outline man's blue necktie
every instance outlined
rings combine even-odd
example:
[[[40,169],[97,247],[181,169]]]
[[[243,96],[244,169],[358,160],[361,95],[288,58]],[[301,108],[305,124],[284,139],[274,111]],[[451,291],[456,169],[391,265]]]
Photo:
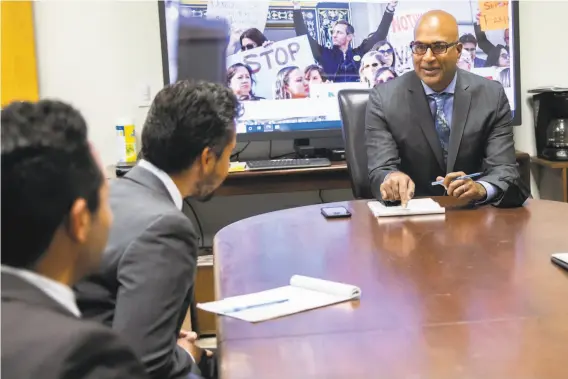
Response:
[[[445,93],[438,93],[429,95],[430,98],[434,99],[435,103],[434,115],[435,121],[435,127],[442,147],[444,162],[447,163],[447,158],[449,142],[451,128],[446,116],[444,112],[444,108],[446,100],[451,94],[443,92]]]

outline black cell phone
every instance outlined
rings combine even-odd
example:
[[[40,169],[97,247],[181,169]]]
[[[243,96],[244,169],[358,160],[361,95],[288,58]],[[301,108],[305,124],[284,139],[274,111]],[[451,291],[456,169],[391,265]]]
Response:
[[[551,258],[552,262],[568,271],[568,253],[555,253],[557,254],[552,254]]]
[[[347,218],[351,217],[351,214],[345,207],[341,206],[338,206],[334,207],[325,207],[321,208],[321,212],[324,217],[329,219],[334,218]]]
[[[385,206],[388,207],[393,206],[397,206],[401,205],[401,201],[399,200],[389,201],[381,199],[378,201]]]

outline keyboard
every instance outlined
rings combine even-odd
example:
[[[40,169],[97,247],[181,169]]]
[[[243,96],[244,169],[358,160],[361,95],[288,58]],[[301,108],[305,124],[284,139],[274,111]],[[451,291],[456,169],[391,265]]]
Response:
[[[248,161],[246,162],[248,170],[254,171],[255,170],[270,170],[291,169],[304,168],[323,167],[330,166],[331,162],[326,158],[301,158],[299,159],[284,159],[264,160]]]

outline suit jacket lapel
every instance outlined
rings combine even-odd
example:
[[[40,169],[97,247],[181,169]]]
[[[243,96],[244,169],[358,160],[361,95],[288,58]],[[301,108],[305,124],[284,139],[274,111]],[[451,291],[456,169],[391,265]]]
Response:
[[[464,75],[461,75],[459,69],[454,96],[454,102],[450,138],[448,150],[447,172],[453,172],[455,163],[466,124],[471,102],[471,95],[469,91],[467,91],[469,84],[465,82]]]
[[[442,170],[445,171],[442,149],[435,127],[434,119],[420,80],[417,75],[413,73],[409,90],[409,96],[408,100],[409,108],[415,123],[419,125],[435,156]]]

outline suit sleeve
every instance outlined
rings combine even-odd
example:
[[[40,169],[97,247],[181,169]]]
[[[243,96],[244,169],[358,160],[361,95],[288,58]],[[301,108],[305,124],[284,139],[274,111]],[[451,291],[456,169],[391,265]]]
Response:
[[[293,22],[297,37],[298,36],[306,35],[309,41],[310,47],[313,55],[316,60],[320,63],[323,48],[310,34],[306,26],[302,13],[301,9],[294,9],[293,12]]]
[[[87,332],[76,333],[71,343],[70,352],[64,360],[66,363],[60,376],[61,379],[98,379],[102,378],[109,379],[147,379],[148,377],[143,366],[138,360],[130,348],[126,346],[119,337],[114,334],[111,329],[105,330],[98,329]]]
[[[365,130],[366,136],[366,145],[368,164],[369,177],[372,191],[376,198],[381,199],[380,186],[388,174],[399,169],[400,162],[399,151],[396,143],[390,131],[386,120],[380,94],[378,87],[370,93],[366,114],[366,126]]]
[[[499,190],[499,194],[493,205],[500,207],[517,207],[522,205],[529,195],[520,180],[520,177],[516,161],[511,113],[509,103],[503,88],[500,85],[498,99],[498,104],[488,136],[485,151],[483,166],[487,174],[478,180],[490,183]]]
[[[192,369],[193,361],[187,352],[177,345],[178,322],[185,298],[194,281],[196,271],[197,239],[191,228],[184,227],[185,223],[176,217],[163,216],[150,225],[142,235],[131,243],[125,252],[118,266],[119,291],[117,295],[113,328],[121,334],[133,347],[152,378],[184,378]]]
[[[375,44],[387,38],[389,30],[393,20],[394,15],[394,11],[390,11],[387,9],[384,13],[380,23],[376,31],[372,33],[369,37],[363,40],[361,44],[357,49],[360,55],[363,55],[372,49]]]
[[[478,23],[474,23],[474,28],[475,36],[477,40],[479,48],[486,54],[489,55],[490,53],[496,46],[491,43],[488,39],[486,34],[483,30],[482,32],[480,25]]]

